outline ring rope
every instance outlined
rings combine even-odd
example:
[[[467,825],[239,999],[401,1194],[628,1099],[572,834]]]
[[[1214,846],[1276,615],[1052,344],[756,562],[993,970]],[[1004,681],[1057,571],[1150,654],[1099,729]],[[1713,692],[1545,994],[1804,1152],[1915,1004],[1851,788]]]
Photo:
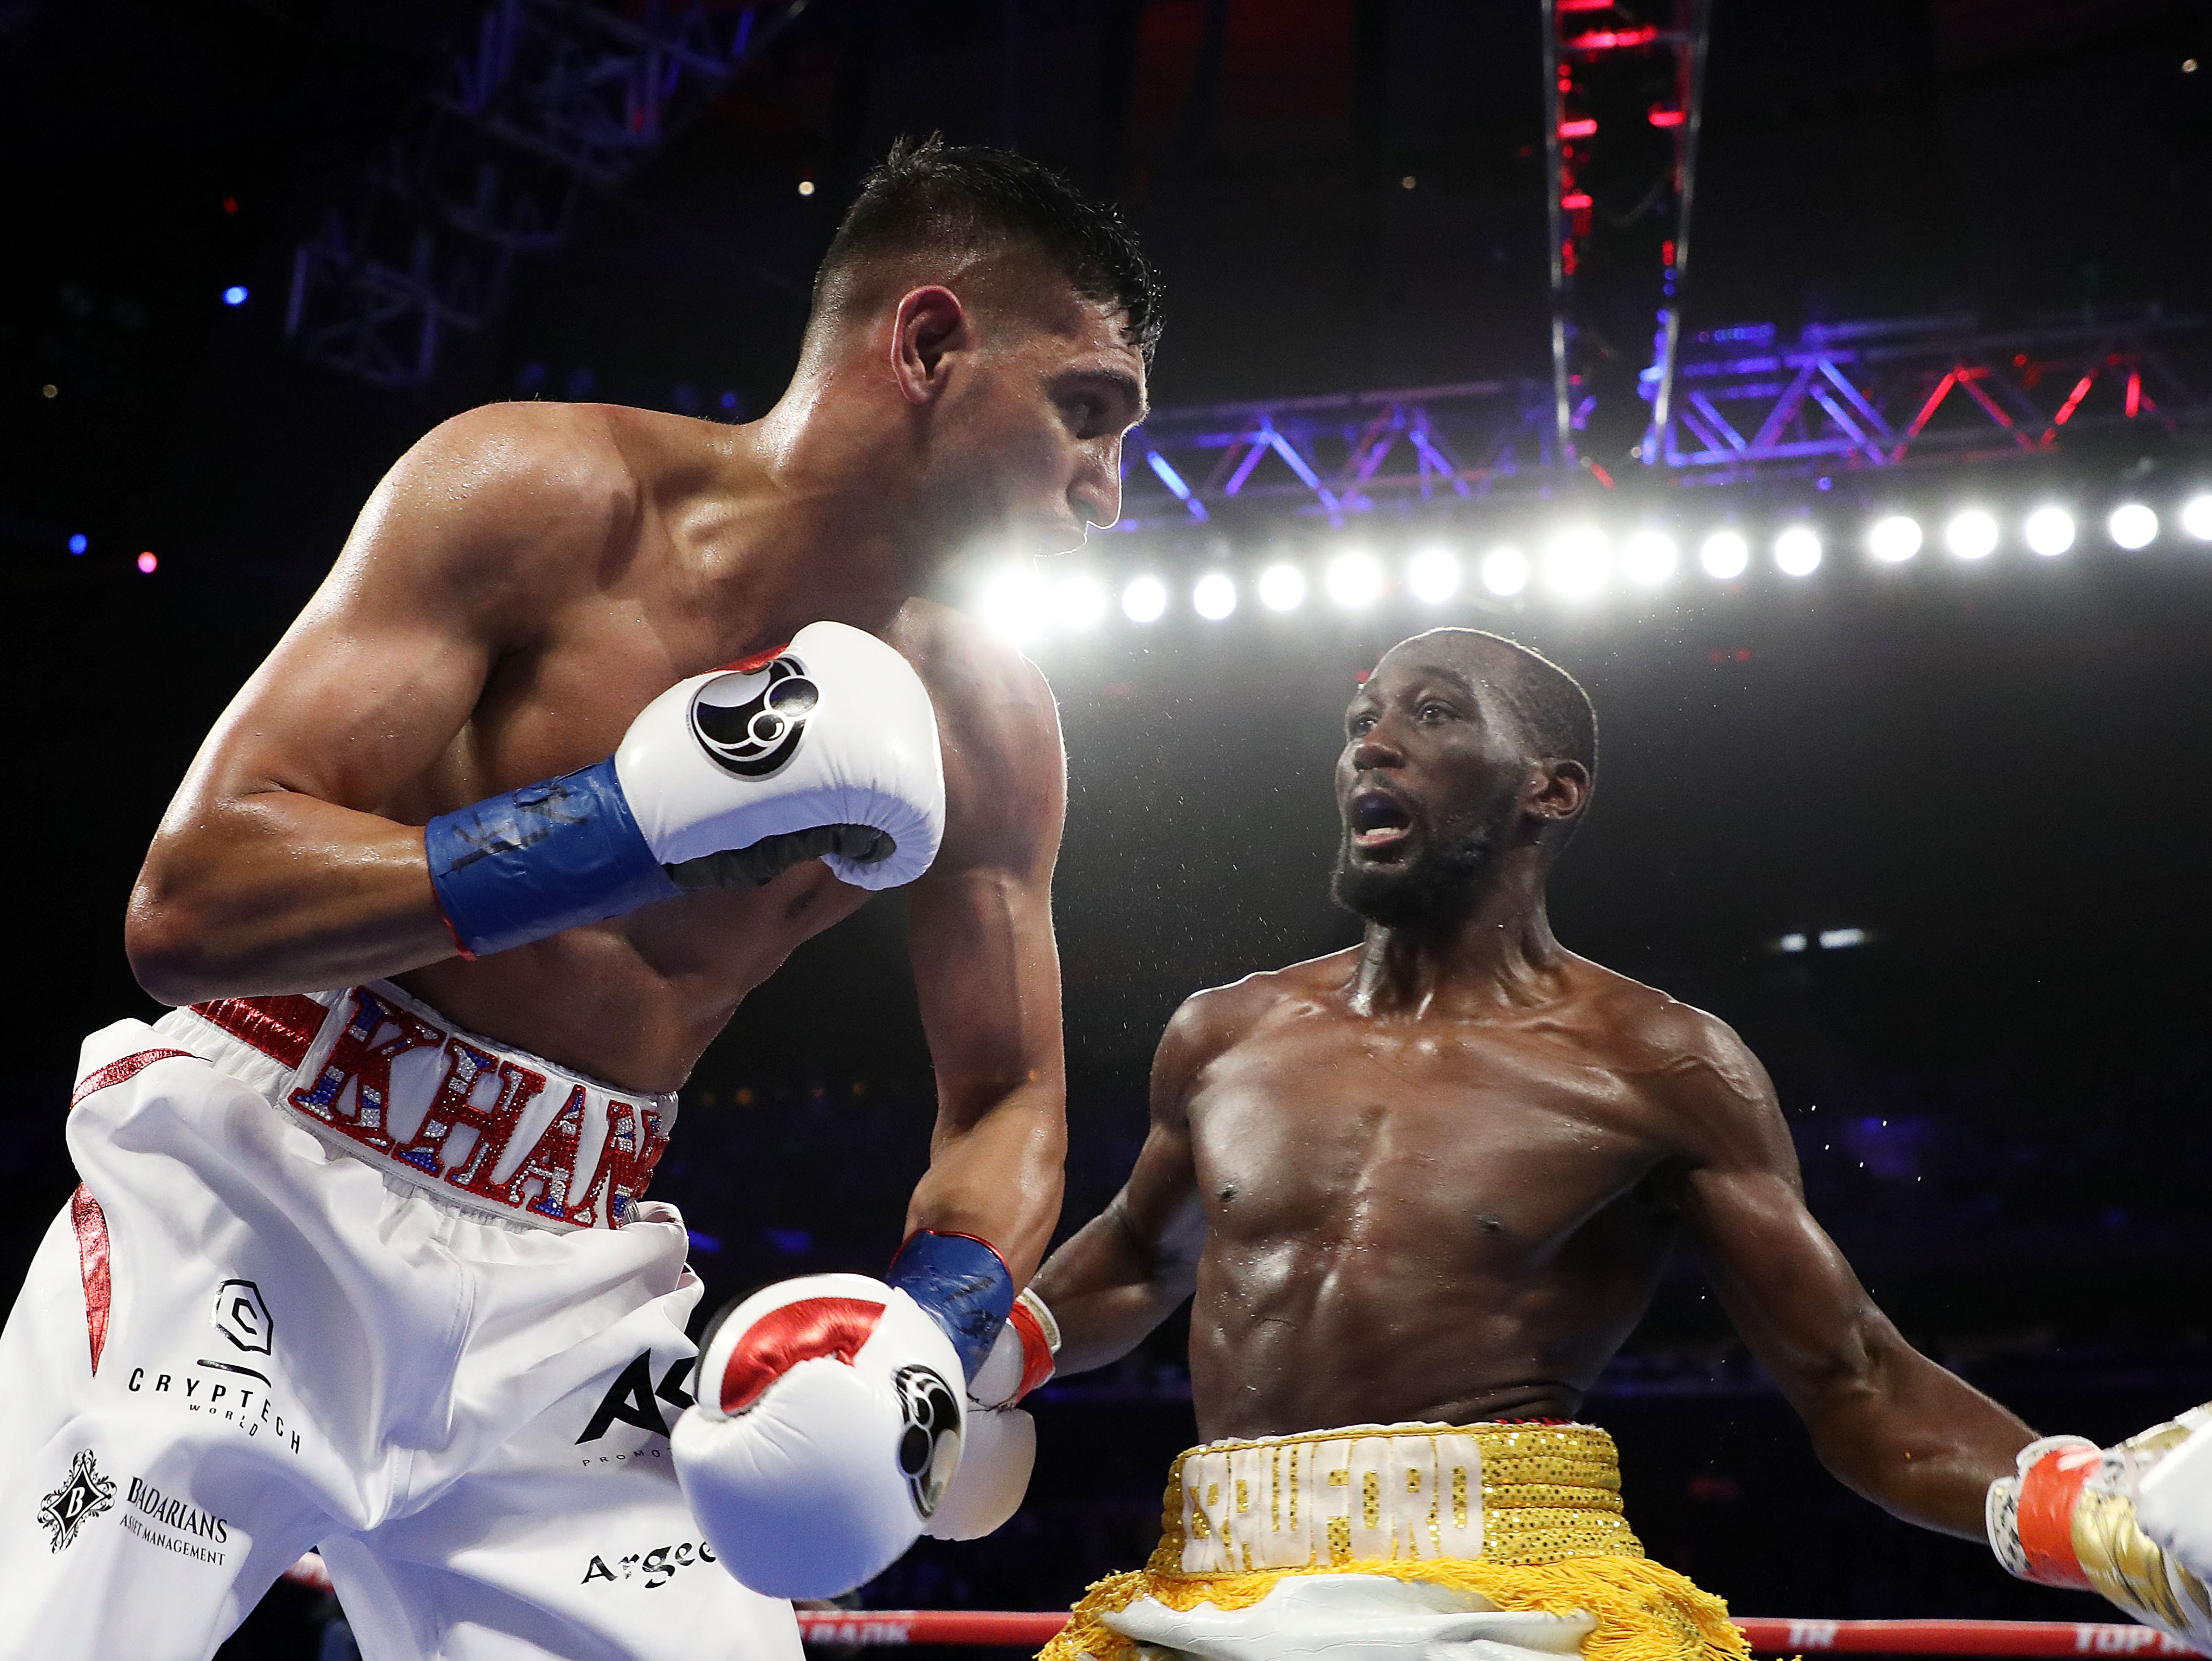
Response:
[[[1735,1621],[1755,1651],[1765,1653],[1874,1653],[1899,1655],[2062,1658],[2081,1656],[2196,1657],[2199,1652],[2151,1628],[2132,1624],[1957,1619],[1878,1620],[1824,1620],[1786,1617],[1738,1617]],[[908,1610],[800,1611],[797,1614],[804,1640],[819,1645],[964,1645],[1036,1648],[1054,1636],[1066,1622],[1064,1612]]]
[[[1843,1620],[1747,1616],[1735,1619],[1755,1652],[1775,1654],[1848,1653],[1929,1656],[2194,1658],[2201,1653],[2149,1627],[2131,1624],[1960,1619]],[[942,1610],[801,1610],[796,1612],[803,1640],[824,1646],[974,1646],[1036,1650],[1058,1633],[1068,1619],[1066,1611]],[[319,1591],[331,1591],[331,1577],[319,1554],[307,1553],[283,1577]]]

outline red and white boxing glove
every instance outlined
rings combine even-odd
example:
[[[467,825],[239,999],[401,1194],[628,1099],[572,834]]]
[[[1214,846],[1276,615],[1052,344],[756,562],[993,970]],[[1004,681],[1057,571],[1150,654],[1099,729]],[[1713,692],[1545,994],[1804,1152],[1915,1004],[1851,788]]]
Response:
[[[726,1568],[746,1586],[775,1597],[833,1597],[872,1578],[903,1554],[930,1520],[962,1459],[962,1366],[945,1329],[904,1292],[865,1276],[828,1274],[799,1277],[766,1288],[729,1310],[708,1332],[697,1365],[697,1402],[679,1418],[671,1439],[674,1469],[703,1532]]]
[[[1991,1549],[2008,1572],[2037,1583],[2095,1591],[2139,1619],[2201,1649],[2212,1649],[2212,1595],[2189,1554],[2207,1531],[2199,1506],[2212,1500],[2188,1461],[2172,1463],[2208,1421],[2207,1409],[2199,1408],[2106,1450],[2079,1436],[2050,1437],[2032,1443],[2017,1456],[2015,1475],[1991,1483],[1984,1511]],[[2199,1505],[2168,1505],[2165,1489],[2178,1479],[2185,1494],[2194,1488]],[[2158,1496],[2147,1518],[2137,1508],[2145,1491]]]
[[[1036,1422],[1016,1404],[1052,1376],[1060,1335],[1050,1311],[1032,1290],[1022,1291],[992,1348],[968,1385],[963,1445],[959,1465],[923,1531],[933,1537],[949,1540],[975,1539],[995,1531],[1019,1509],[1033,1469],[1036,1452]]]

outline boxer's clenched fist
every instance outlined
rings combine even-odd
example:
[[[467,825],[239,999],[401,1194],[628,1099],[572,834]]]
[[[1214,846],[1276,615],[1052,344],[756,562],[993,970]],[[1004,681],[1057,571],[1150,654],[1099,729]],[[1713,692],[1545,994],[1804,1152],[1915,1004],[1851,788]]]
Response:
[[[675,1425],[671,1446],[677,1474],[702,1531],[729,1572],[755,1591],[785,1598],[832,1597],[875,1576],[908,1549],[929,1520],[961,1459],[963,1379],[957,1356],[944,1331],[906,1293],[866,1276],[829,1273],[772,1285],[728,1310],[708,1332],[698,1364],[697,1401]]]
[[[852,1275],[808,1276],[769,1287],[720,1315],[702,1347],[696,1403],[676,1425],[671,1445],[678,1479],[707,1537],[729,1571],[752,1590],[787,1598],[834,1597],[881,1573],[927,1528],[963,1464],[968,1421],[963,1402],[1016,1312],[1013,1281],[996,1248],[973,1236],[921,1229],[907,1240],[883,1282]],[[1018,1389],[1030,1365],[1011,1373]]]
[[[958,1466],[923,1531],[933,1537],[950,1540],[975,1539],[997,1531],[1019,1509],[1034,1465],[1036,1436],[1034,1420],[1017,1403],[1052,1376],[1059,1341],[1057,1323],[1034,1291],[1024,1290],[983,1362],[976,1368],[968,1385],[963,1452]]]
[[[590,768],[503,794],[432,820],[425,833],[431,880],[458,944],[471,956],[492,953],[701,888],[763,883],[805,858],[821,858],[842,882],[874,890],[905,884],[928,869],[944,834],[945,791],[934,710],[917,674],[896,651],[860,630],[827,621],[807,626],[773,659],[691,677],[669,688],[639,713],[613,755]]]
[[[2212,1404],[2206,1404],[2107,1449],[2080,1437],[2054,1436],[2033,1442],[2017,1456],[2017,1474],[1990,1484],[1985,1523],[1992,1549],[2005,1567],[2017,1576],[2043,1584],[2094,1591],[2140,1619],[2202,1649],[2212,1645],[2212,1596],[2204,1576],[2212,1567],[2208,1519],[2212,1506]]]

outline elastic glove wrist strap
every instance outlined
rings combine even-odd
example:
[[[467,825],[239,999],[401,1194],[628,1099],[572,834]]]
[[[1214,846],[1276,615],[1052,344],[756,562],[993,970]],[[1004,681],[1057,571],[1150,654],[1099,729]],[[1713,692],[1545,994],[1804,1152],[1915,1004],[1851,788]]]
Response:
[[[482,956],[550,936],[563,930],[618,916],[681,892],[640,832],[609,758],[588,768],[498,795],[432,820],[426,828],[426,847],[433,887],[459,946],[470,956]]]
[[[921,1230],[908,1238],[894,1259],[885,1278],[888,1284],[904,1291],[945,1330],[959,1357],[965,1377],[972,1378],[992,1347],[1012,1309],[1016,1289],[1010,1271],[996,1250],[987,1242],[969,1235]]]

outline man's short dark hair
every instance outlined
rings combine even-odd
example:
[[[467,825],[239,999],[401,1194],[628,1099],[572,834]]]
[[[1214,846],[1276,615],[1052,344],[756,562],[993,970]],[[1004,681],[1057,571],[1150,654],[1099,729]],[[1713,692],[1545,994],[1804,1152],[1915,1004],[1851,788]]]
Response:
[[[1594,706],[1587,692],[1567,670],[1520,642],[1486,631],[1463,627],[1448,627],[1430,631],[1479,653],[1492,680],[1507,697],[1525,724],[1537,760],[1574,760],[1595,779],[1597,752],[1597,721]]]
[[[820,312],[844,277],[872,258],[934,246],[963,250],[1029,240],[1037,246],[1067,275],[1080,294],[1116,308],[1123,316],[1125,336],[1149,364],[1161,330],[1159,288],[1128,227],[1112,207],[1090,199],[1054,170],[1013,152],[981,145],[952,145],[935,136],[917,142],[901,138],[864,179],[814,279],[814,305]]]

